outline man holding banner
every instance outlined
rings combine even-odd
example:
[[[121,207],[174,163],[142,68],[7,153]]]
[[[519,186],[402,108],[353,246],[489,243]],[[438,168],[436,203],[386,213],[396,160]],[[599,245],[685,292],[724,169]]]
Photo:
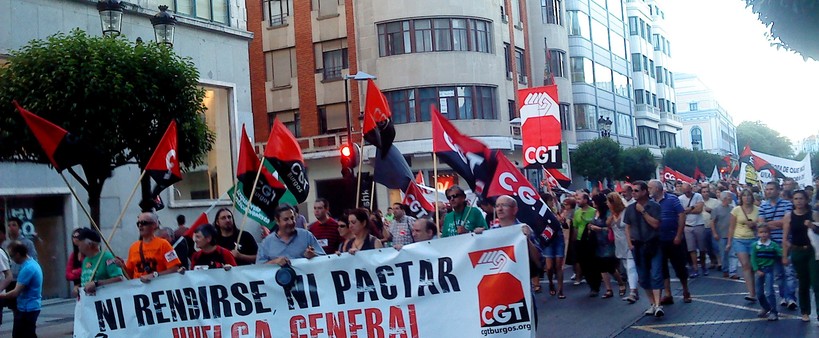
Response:
[[[467,206],[466,194],[461,187],[455,185],[446,190],[446,195],[453,210],[445,216],[443,226],[441,233],[441,237],[449,237],[470,232],[480,233],[487,227],[485,219],[479,210],[475,207]]]
[[[136,225],[139,230],[140,239],[131,245],[125,265],[125,272],[132,278],[139,278],[142,282],[147,283],[158,276],[176,272],[181,263],[171,244],[164,239],[155,236],[155,232],[159,225],[159,220],[157,215],[153,212],[142,212],[138,217]]]
[[[277,231],[264,239],[259,248],[256,258],[256,264],[276,264],[282,266],[289,265],[290,259],[303,258],[312,258],[318,255],[325,255],[325,253],[315,236],[307,230],[295,227],[295,213],[291,206],[285,204],[278,207],[275,211],[275,217],[278,227]]]
[[[84,258],[82,262],[81,283],[75,286],[75,293],[79,294],[80,285],[88,295],[94,295],[96,291],[97,287],[122,281],[124,277],[122,269],[116,263],[116,259],[112,253],[108,251],[101,251],[100,248],[101,237],[93,230],[89,228],[80,228],[77,233],[78,247]]]

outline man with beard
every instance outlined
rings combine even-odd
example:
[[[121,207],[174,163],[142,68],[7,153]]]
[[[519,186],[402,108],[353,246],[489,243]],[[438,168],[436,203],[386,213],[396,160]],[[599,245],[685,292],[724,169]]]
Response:
[[[256,264],[276,264],[282,266],[288,265],[291,259],[302,258],[306,258],[310,259],[319,255],[325,255],[325,251],[322,248],[314,235],[305,229],[295,227],[295,213],[291,206],[284,204],[276,209],[275,214],[276,222],[278,226],[277,231],[266,237],[261,244],[257,256]]]
[[[485,220],[479,209],[467,205],[466,195],[463,189],[458,186],[453,186],[446,190],[446,195],[453,210],[452,212],[448,213],[444,219],[441,237],[449,237],[470,232],[474,232],[479,234],[488,227]]]
[[[223,247],[231,252],[239,266],[253,264],[256,260],[256,254],[258,250],[258,246],[253,235],[248,232],[243,232],[240,239],[239,232],[234,222],[234,218],[232,212],[227,208],[221,208],[216,214],[214,224],[219,231],[216,237],[216,244]]]

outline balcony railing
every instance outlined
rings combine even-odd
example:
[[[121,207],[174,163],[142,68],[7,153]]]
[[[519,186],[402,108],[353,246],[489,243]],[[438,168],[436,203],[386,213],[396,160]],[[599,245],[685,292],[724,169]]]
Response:
[[[675,121],[681,124],[682,122],[681,118],[675,114],[666,112],[661,112],[660,115],[661,119],[663,119]]]
[[[347,133],[340,133],[338,134],[330,134],[307,137],[297,138],[299,145],[304,153],[318,152],[322,151],[337,150],[339,149],[341,145],[347,142]],[[263,154],[267,142],[259,142],[254,145],[258,154]],[[357,132],[352,134],[353,143],[360,144],[361,140],[360,133]]]

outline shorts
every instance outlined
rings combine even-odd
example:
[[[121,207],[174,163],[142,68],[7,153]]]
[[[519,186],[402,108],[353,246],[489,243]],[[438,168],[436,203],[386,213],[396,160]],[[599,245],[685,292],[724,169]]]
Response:
[[[552,239],[548,246],[543,249],[542,253],[543,257],[548,258],[563,258],[565,250],[565,241],[564,236],[559,235]]]
[[[684,230],[684,234],[686,242],[688,252],[693,252],[698,250],[705,253],[708,249],[708,245],[709,237],[708,239],[709,231],[702,225],[697,225],[695,226],[685,226]]]
[[[756,240],[755,238],[751,239],[743,239],[733,238],[731,244],[732,245],[731,249],[737,254],[750,254],[753,244]]]

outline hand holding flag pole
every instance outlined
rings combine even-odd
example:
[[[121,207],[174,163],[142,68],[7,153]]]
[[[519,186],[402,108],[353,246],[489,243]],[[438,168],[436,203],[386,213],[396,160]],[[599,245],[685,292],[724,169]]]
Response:
[[[264,164],[264,160],[261,160],[254,180],[250,195],[248,197],[248,202],[243,213],[243,216],[241,224],[239,228],[239,233],[237,237],[237,241],[235,245],[235,249],[238,250],[241,237],[244,231],[244,227],[247,221],[249,211],[253,204],[252,205],[253,198],[255,194],[256,188],[261,175]]]

